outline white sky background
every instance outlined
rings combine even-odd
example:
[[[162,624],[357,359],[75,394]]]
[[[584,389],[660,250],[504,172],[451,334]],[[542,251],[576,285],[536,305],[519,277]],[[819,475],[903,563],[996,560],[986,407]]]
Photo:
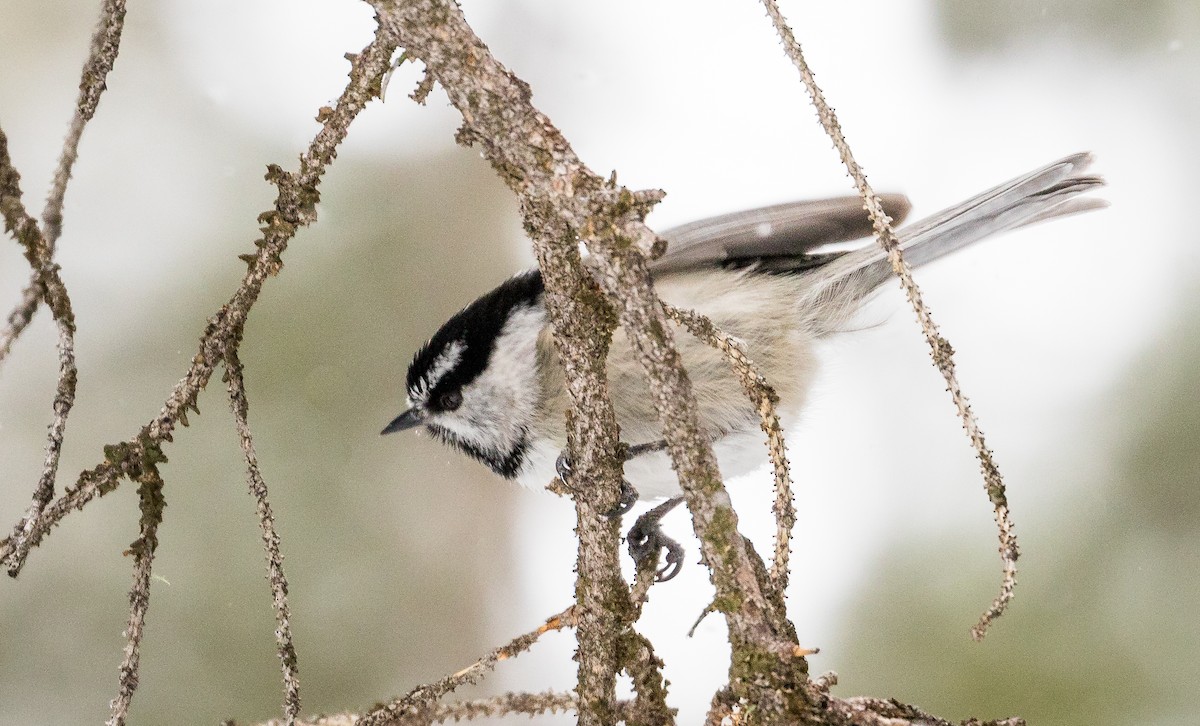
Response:
[[[956,350],[959,374],[1007,479],[1019,532],[1030,531],[1087,479],[1081,433],[1103,431],[1105,404],[1114,384],[1194,288],[1200,262],[1179,210],[1190,209],[1200,93],[1185,85],[1196,60],[1195,32],[1138,56],[1115,56],[1081,38],[1033,41],[972,59],[951,52],[939,38],[930,2],[790,2],[783,6],[858,158],[878,190],[909,194],[914,220],[1058,157],[1090,148],[1109,183],[1110,210],[1025,230],[977,246],[916,275],[938,322]],[[789,200],[854,192],[759,4],[626,0],[597,3],[464,1],[465,13],[498,58],[533,86],[535,102],[565,133],[579,155],[601,176],[615,168],[625,186],[668,191],[649,223],[660,229],[713,214]],[[788,430],[798,509],[790,606],[803,645],[825,649],[811,661],[814,673],[837,668],[838,615],[887,550],[928,533],[954,532],[999,583],[991,511],[970,449],[899,290],[888,290],[862,320],[883,325],[838,339],[825,350],[823,373],[802,420]],[[202,86],[212,106],[177,111],[236,117],[301,149],[312,135],[314,109],[333,100],[345,81],[342,53],[365,45],[371,25],[365,5],[349,2],[173,3],[163,42],[190,61],[191,78],[160,80]],[[666,528],[688,547],[688,566],[677,580],[655,589],[641,627],[660,648],[682,724],[694,723],[725,674],[724,627],[718,616],[708,618],[691,641],[682,636],[711,594],[682,512]],[[524,493],[516,556],[524,565],[521,603],[497,603],[496,642],[523,631],[568,603],[573,584],[573,513],[569,504],[544,493]],[[450,146],[459,120],[438,89],[423,109],[405,99],[417,76],[410,66],[396,72],[384,111],[365,114],[353,134],[375,153],[419,154]],[[571,687],[571,639],[559,635],[496,675],[498,688]],[[773,532],[766,471],[731,486],[747,534],[766,547]],[[45,188],[61,127],[22,128],[19,118],[5,129],[47,158],[17,157],[28,194]],[[64,268],[88,267],[104,280],[104,265],[123,264],[110,250],[78,244],[62,250]],[[194,263],[195,250],[149,247],[121,254],[178,254],[180,269]],[[498,230],[524,250],[528,243],[514,230]],[[123,55],[117,72],[143,72]],[[963,638],[978,612],[963,612]],[[113,289],[113,306],[130,292]],[[62,67],[78,73],[74,55]]]

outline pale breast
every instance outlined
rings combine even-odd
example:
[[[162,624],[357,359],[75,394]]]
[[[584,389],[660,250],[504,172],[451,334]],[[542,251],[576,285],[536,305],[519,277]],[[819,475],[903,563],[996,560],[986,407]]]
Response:
[[[655,286],[661,297],[675,306],[707,314],[720,329],[745,342],[747,353],[779,395],[781,408],[791,411],[800,409],[816,368],[814,346],[817,335],[805,322],[803,277],[755,274],[742,271],[713,270],[708,272],[661,276]],[[674,338],[689,374],[703,426],[713,434],[723,475],[730,478],[750,471],[767,462],[757,413],[723,354],[675,325]],[[608,367],[610,391],[624,442],[634,445],[662,439],[653,397],[623,329],[615,334]],[[554,475],[553,461],[566,442],[564,416],[555,414],[544,419],[534,437],[540,440],[519,479],[528,486],[543,488]],[[679,490],[666,453],[657,453],[626,463],[627,477],[644,498],[675,495]],[[539,347],[539,365],[543,367],[543,404],[550,410],[564,412],[569,405],[560,364],[547,331]]]

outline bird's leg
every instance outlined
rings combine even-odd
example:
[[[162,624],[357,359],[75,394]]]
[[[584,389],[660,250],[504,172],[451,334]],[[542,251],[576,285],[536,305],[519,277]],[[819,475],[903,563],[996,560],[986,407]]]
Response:
[[[640,497],[637,491],[628,480],[622,479],[619,499],[615,507],[604,515],[610,518],[619,517],[629,512]],[[626,446],[624,461],[627,462],[639,456],[665,449],[667,444],[664,440],[653,442]]]
[[[622,479],[619,499],[612,509],[604,513],[605,517],[614,518],[622,516],[630,511],[639,498],[637,490],[626,480]],[[636,457],[666,449],[667,443],[663,440],[653,442],[626,446],[625,450],[624,461],[629,461]],[[556,460],[555,469],[560,479],[569,486],[569,481],[572,471],[572,463],[564,450]]]
[[[640,516],[628,533],[627,538],[628,551],[636,563],[640,563],[645,557],[655,557],[660,549],[666,549],[665,563],[657,572],[656,581],[663,582],[669,580],[676,576],[682,567],[684,550],[680,544],[663,533],[660,526],[661,519],[670,511],[685,500],[680,495],[667,500]]]
[[[671,579],[677,575],[682,566],[684,550],[680,544],[663,533],[659,524],[664,516],[683,501],[683,497],[674,497],[663,502],[639,517],[627,535],[628,550],[635,563],[639,563],[646,557],[655,556],[660,549],[666,549],[665,564],[658,570],[657,580],[661,582]],[[620,497],[613,509],[605,513],[606,517],[619,517],[630,511],[638,499],[638,491],[626,480],[622,478]],[[665,439],[651,442],[626,446],[624,460],[629,461],[637,457],[664,450],[667,446]],[[561,480],[569,486],[569,480],[572,475],[572,463],[564,450],[556,461],[556,472]]]
[[[627,446],[625,461],[627,462],[637,457],[667,449],[667,442],[664,440],[658,440],[649,443],[637,444]]]

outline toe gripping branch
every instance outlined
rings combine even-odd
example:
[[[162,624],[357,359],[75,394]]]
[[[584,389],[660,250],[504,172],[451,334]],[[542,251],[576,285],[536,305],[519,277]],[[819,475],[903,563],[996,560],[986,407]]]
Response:
[[[675,577],[682,568],[684,551],[679,543],[665,534],[660,527],[661,520],[669,512],[684,501],[684,497],[674,497],[667,500],[641,515],[627,534],[627,544],[629,553],[636,563],[641,563],[646,557],[655,557],[660,549],[666,549],[664,565],[657,571],[656,580],[662,583]]]
[[[665,501],[640,516],[626,535],[629,554],[638,566],[647,557],[655,557],[660,549],[666,550],[664,565],[657,571],[656,581],[663,582],[674,578],[682,568],[684,550],[681,545],[662,531],[660,524],[663,517],[683,501],[683,497],[675,497]],[[615,506],[603,515],[610,518],[618,518],[629,512],[639,498],[637,490],[627,480],[622,479],[619,499]],[[666,449],[666,442],[662,440],[648,443],[626,446],[625,461]],[[563,482],[567,483],[572,475],[572,463],[564,450],[559,456],[555,463],[556,473]]]

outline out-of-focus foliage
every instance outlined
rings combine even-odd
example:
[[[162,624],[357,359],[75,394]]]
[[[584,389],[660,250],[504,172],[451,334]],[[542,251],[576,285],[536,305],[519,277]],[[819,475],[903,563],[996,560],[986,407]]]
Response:
[[[1200,682],[1200,632],[1192,611],[1200,598],[1200,506],[1195,495],[1200,476],[1200,305],[1166,332],[1163,342],[1132,365],[1124,387],[1095,418],[1103,424],[1083,434],[1104,438],[1103,450],[1112,453],[1104,475],[1085,481],[1080,499],[1062,497],[1053,509],[1029,512],[1022,521],[1027,555],[1022,561],[1021,593],[1016,606],[982,645],[965,638],[967,621],[989,586],[989,578],[954,555],[955,542],[932,536],[888,555],[878,568],[878,578],[862,593],[860,606],[845,628],[854,635],[851,654],[839,668],[847,674],[842,686],[857,692],[885,692],[949,716],[1021,714],[1032,723],[1082,726],[1099,723],[1196,723],[1194,692],[1183,684]],[[1047,460],[1062,453],[1046,451]]]
[[[1089,36],[1096,42],[1121,52],[1137,51],[1179,38],[1181,29],[1200,23],[1200,6],[1193,2],[1174,0],[1141,0],[1137,3],[1118,0],[1061,0],[1057,2],[1042,0],[996,0],[992,2],[971,2],[967,0],[938,0],[935,5],[938,17],[945,31],[945,37],[956,49],[972,53],[985,49],[996,50],[1010,44],[1036,38],[1058,37],[1076,39],[1082,34]]]
[[[1200,630],[1191,612],[1200,600],[1200,336],[1200,299],[1192,292],[1179,319],[1129,365],[1122,384],[1092,404],[1092,419],[1077,431],[1054,431],[1042,456],[1045,471],[1063,471],[1057,461],[1081,460],[1066,476],[1010,483],[1024,553],[1016,605],[983,644],[971,643],[965,634],[972,614],[985,599],[995,577],[963,558],[953,538],[934,532],[884,556],[844,629],[852,645],[837,667],[848,692],[886,693],[949,717],[1021,715],[1031,722],[1065,726],[1098,724],[1191,724],[1198,720],[1191,685],[1200,681]],[[1083,41],[1154,67],[1164,50],[1195,58],[1200,31],[1200,6],[1191,1],[1035,3],[1027,0],[981,3],[941,0],[935,5],[949,44],[966,55],[984,54],[1037,39]],[[1022,509],[1021,487],[1045,487],[1070,493],[1052,498],[1053,508]],[[1173,88],[1176,103],[1193,109],[1200,101],[1200,85],[1186,83]],[[1179,160],[1194,158],[1194,142],[1181,140]],[[1130,332],[1114,327],[1110,334],[1117,340]],[[1120,280],[1113,280],[1113,294],[1121,295]],[[1143,240],[1128,240],[1133,251]]]

